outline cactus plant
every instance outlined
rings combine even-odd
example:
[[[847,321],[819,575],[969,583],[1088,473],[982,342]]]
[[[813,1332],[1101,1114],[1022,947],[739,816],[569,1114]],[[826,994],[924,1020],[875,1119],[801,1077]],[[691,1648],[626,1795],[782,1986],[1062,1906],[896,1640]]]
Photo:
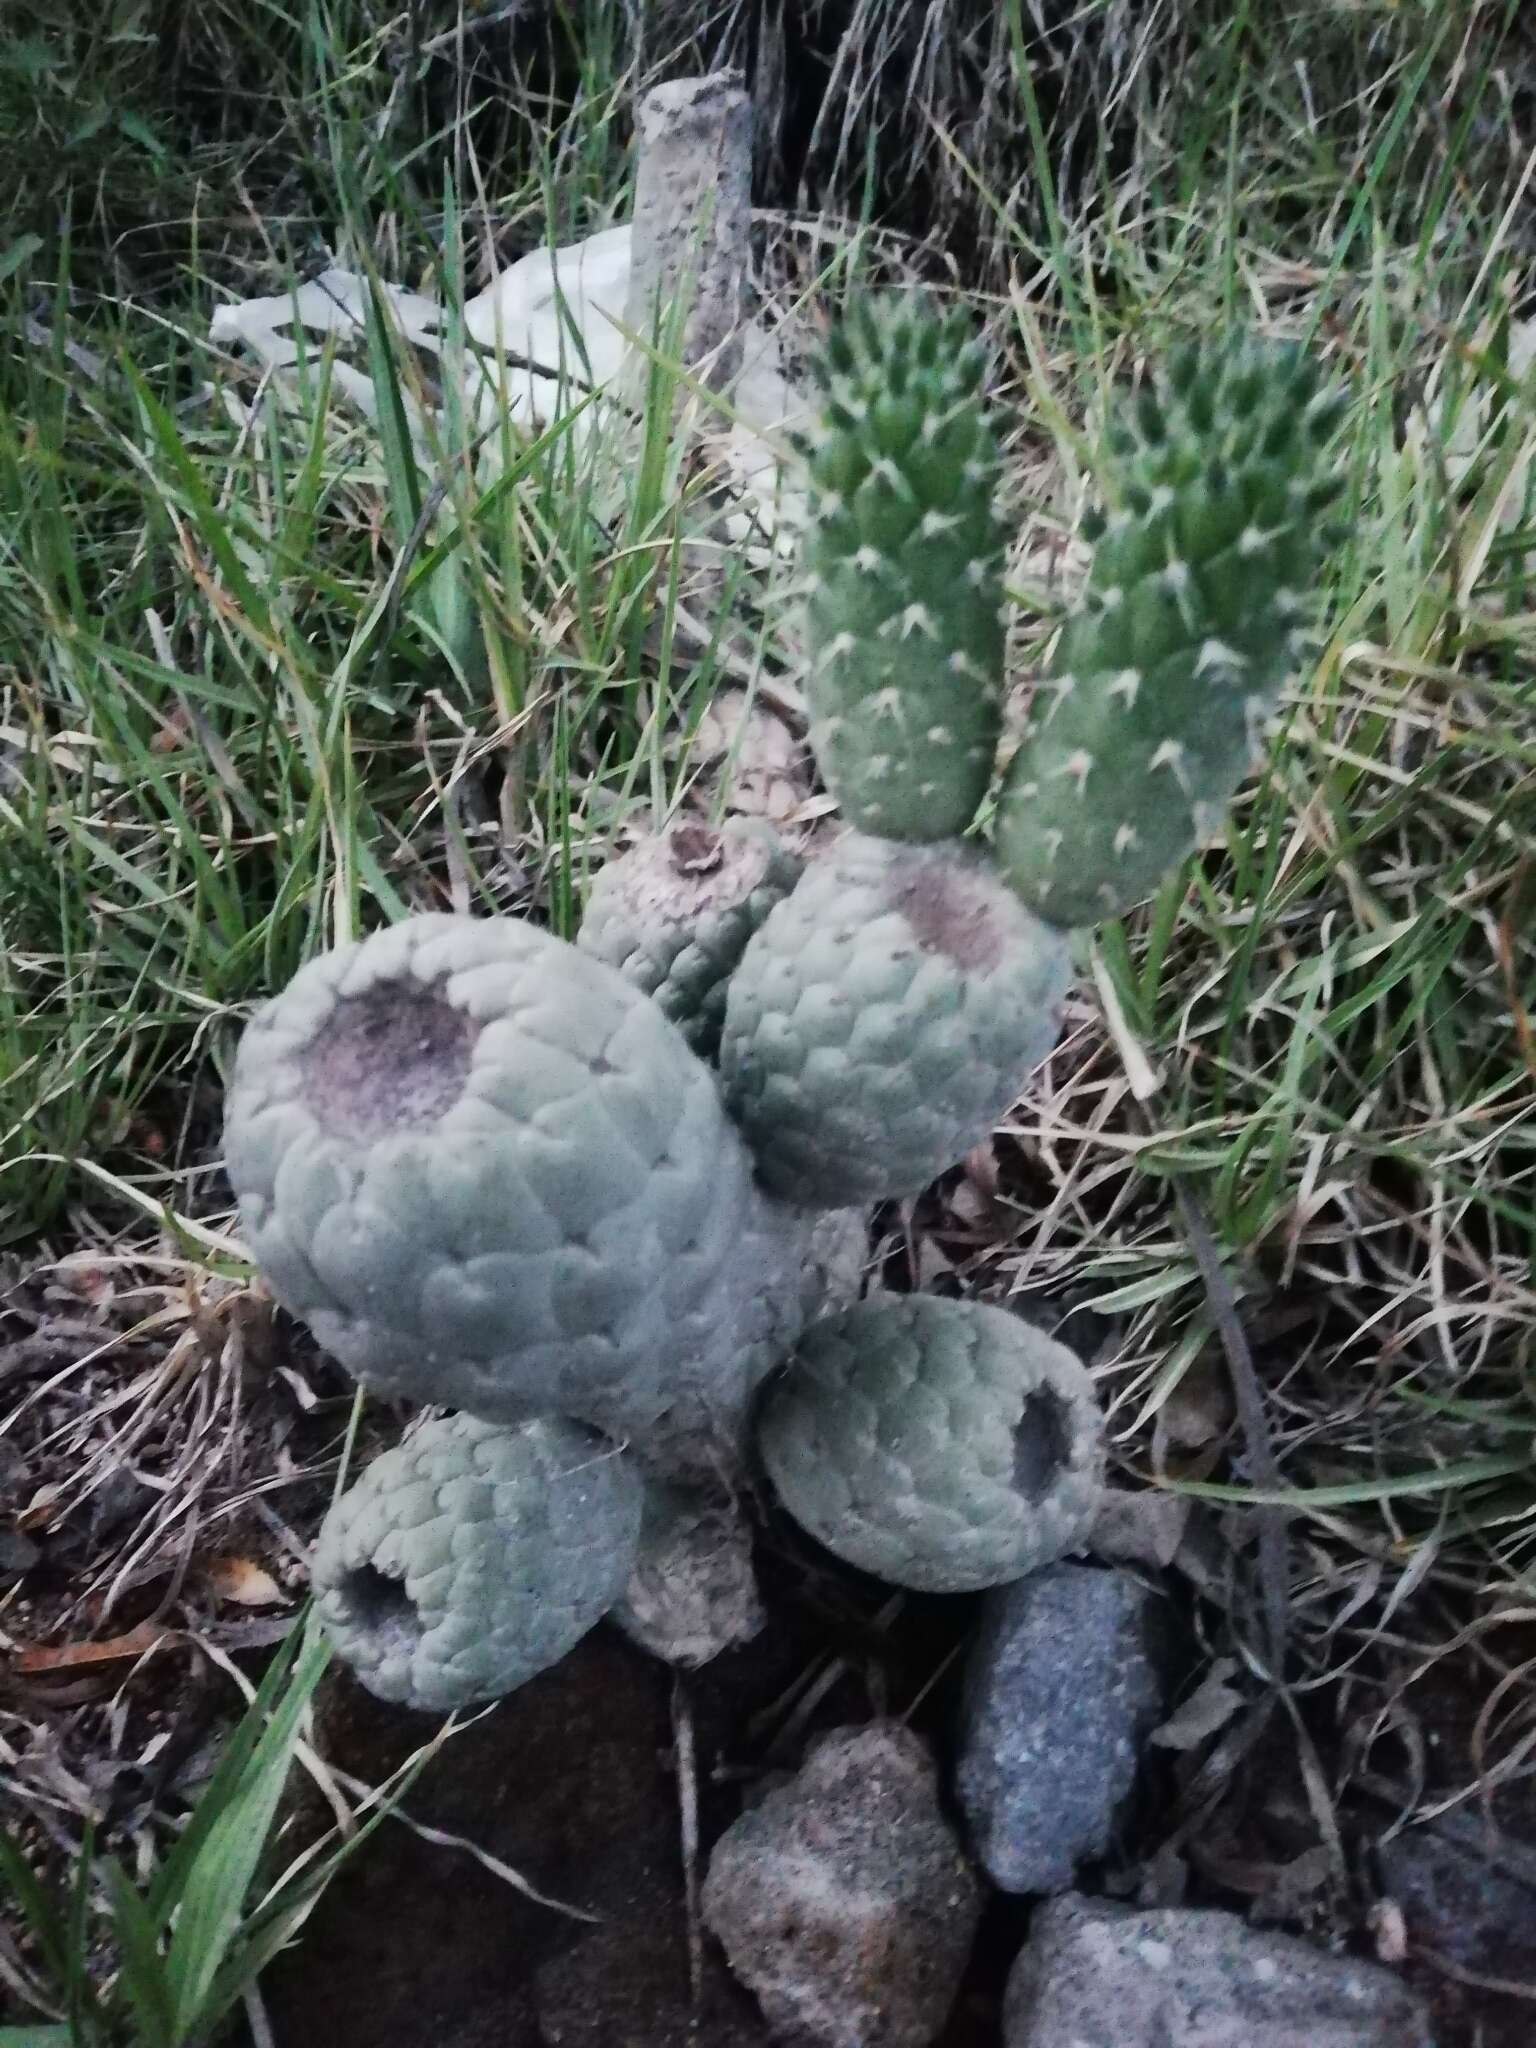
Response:
[[[1024,900],[1052,923],[1077,926],[1120,912],[1145,896],[1161,875],[1210,834],[1255,753],[1260,733],[1302,646],[1328,527],[1324,514],[1341,486],[1324,457],[1342,402],[1322,385],[1314,362],[1300,351],[1249,345],[1183,353],[1158,391],[1128,410],[1107,441],[1106,479],[1117,508],[1092,526],[1098,541],[1084,601],[1065,626],[1035,701],[1032,726],[1009,768],[997,806],[996,845],[1003,872]]]
[[[733,818],[717,829],[693,819],[647,839],[600,869],[590,892],[576,942],[583,951],[615,967],[653,999],[700,1057],[713,1061],[717,1054],[729,979],[753,933],[797,880],[802,864],[765,821]]]
[[[1083,1545],[1097,1511],[1102,1481],[1102,1424],[1090,1377],[1074,1353],[1000,1308],[914,1295],[862,1304],[810,1327],[764,1400],[758,1438],[763,1462],[784,1507],[835,1555],[894,1584],[939,1593],[1006,1583]]]
[[[763,1183],[782,1201],[824,1208],[916,1193],[981,1139],[1019,1093],[1028,1070],[1049,1049],[1067,976],[1068,956],[1063,936],[1033,916],[997,881],[984,857],[959,846],[911,848],[850,834],[808,870],[750,943],[729,986],[720,1062],[725,1100],[749,1139]]]
[[[313,960],[253,1021],[242,1040],[226,1108],[226,1157],[252,1253],[277,1295],[353,1373],[380,1391],[461,1407],[492,1422],[563,1413],[622,1436],[651,1431],[677,1403],[692,1404],[696,1427],[715,1396],[734,1411],[750,1391],[728,1371],[799,1298],[798,1240],[774,1219],[753,1187],[747,1152],[722,1112],[712,1076],[653,1004],[612,969],[530,925],[423,914]]]
[[[1011,1579],[1080,1545],[1098,1508],[1103,1432],[1087,1374],[1070,1353],[999,1309],[922,1297],[836,1308],[858,1282],[865,1232],[853,1205],[915,1193],[988,1133],[1052,1038],[1068,972],[1067,928],[1132,903],[1207,830],[1233,788],[1294,651],[1318,561],[1333,403],[1301,357],[1246,349],[1193,353],[1109,440],[1110,500],[1085,603],[1069,624],[998,799],[994,848],[963,842],[987,791],[1000,735],[1002,543],[991,499],[997,447],[979,396],[980,359],[953,324],[911,306],[856,316],[827,345],[804,562],[813,741],[852,830],[801,872],[764,827],[682,827],[617,864],[595,887],[579,946],[511,921],[421,915],[314,961],[255,1018],[241,1045],[227,1104],[226,1157],[252,1253],[279,1299],[367,1384],[467,1411],[420,1428],[334,1509],[316,1557],[322,1614],[375,1689],[428,1705],[489,1696],[550,1661],[624,1591],[639,1539],[641,1470],[696,1486],[730,1472],[754,1390],[791,1349],[761,1408],[761,1456],[790,1513],[846,1560],[911,1587],[956,1591]],[[622,1623],[641,1640],[691,1660],[754,1618],[744,1540],[724,1545],[706,1494],[653,1492],[647,1568],[630,1581]]]
[[[993,505],[1000,456],[981,394],[984,356],[961,315],[940,318],[916,297],[858,306],[832,334],[812,369],[825,395],[819,425],[808,446],[808,522],[802,555],[810,735],[824,777],[851,825],[891,840],[927,842],[958,836],[971,824],[990,780],[1002,722],[1004,532]]]
[[[1053,1038],[1067,966],[1059,931],[1127,907],[1212,826],[1235,786],[1298,645],[1322,546],[1318,517],[1338,488],[1323,459],[1338,408],[1303,355],[1249,346],[1190,352],[1109,438],[1123,505],[1103,528],[1086,601],[1066,626],[1034,723],[1009,766],[998,802],[992,866],[949,836],[968,828],[987,785],[1003,676],[1001,630],[964,641],[963,659],[937,669],[916,648],[958,646],[982,612],[996,626],[992,439],[976,387],[976,356],[915,301],[878,317],[857,311],[829,341],[819,377],[826,395],[805,544],[813,737],[824,774],[856,829],[826,862],[814,863],[746,947],[728,990],[720,1061],[727,1104],[750,1140],[764,1184],[783,1200],[825,1204],[912,1194],[986,1135]],[[964,730],[974,777],[958,776],[948,738]],[[1033,916],[1004,916],[1005,884]],[[945,692],[942,735],[928,695]],[[962,537],[974,570],[948,557]],[[918,854],[892,841],[933,841]]]
[[[339,1653],[371,1691],[386,1700],[438,1711],[468,1706],[512,1690],[564,1655],[620,1599],[635,1562],[642,1514],[642,1487],[637,1473],[615,1447],[585,1428],[555,1420],[502,1428],[461,1415],[425,1422],[374,1462],[332,1508],[319,1537],[311,1572],[319,1617]]]

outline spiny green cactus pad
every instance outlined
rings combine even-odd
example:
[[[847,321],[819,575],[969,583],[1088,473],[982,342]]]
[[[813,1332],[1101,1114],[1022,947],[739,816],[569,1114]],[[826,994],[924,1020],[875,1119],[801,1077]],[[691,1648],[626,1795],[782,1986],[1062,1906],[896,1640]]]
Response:
[[[749,939],[798,878],[802,863],[765,821],[733,818],[717,829],[699,820],[684,821],[644,840],[600,870],[592,886],[576,941],[582,950],[618,969],[657,1003],[701,1058],[713,1061],[718,1051],[728,981]]]
[[[1161,875],[1211,834],[1253,756],[1285,680],[1297,669],[1330,523],[1323,516],[1341,486],[1325,456],[1342,401],[1324,388],[1314,360],[1292,348],[1228,345],[1182,353],[1160,389],[1128,409],[1108,437],[1104,476],[1115,510],[1095,528],[1097,547],[1084,600],[1059,637],[1048,676],[1038,685],[1030,729],[1009,767],[996,814],[999,863],[1025,902],[1057,925],[1082,925],[1125,910],[1149,893]]]
[[[748,1137],[763,1185],[786,1203],[828,1208],[914,1194],[990,1133],[1054,1038],[1070,965],[1065,939],[1018,904],[980,857],[961,845],[903,848],[849,833],[829,854],[810,863],[794,891],[769,914],[729,984],[720,1077],[728,1106]]]
[[[1090,1376],[1072,1352],[1006,1311],[982,1304],[915,1296],[866,1302],[811,1327],[764,1401],[759,1440],[764,1465],[785,1507],[810,1533],[841,1559],[894,1584],[932,1592],[965,1591],[1007,1582],[1082,1546],[1094,1521],[1102,1482],[1102,1423]]]
[[[802,544],[811,739],[824,777],[851,825],[890,839],[924,843],[959,836],[970,825],[989,784],[1002,723],[1004,532],[993,505],[1000,459],[981,390],[985,361],[963,315],[940,316],[916,297],[857,305],[831,336],[813,368],[824,395],[820,428],[810,443],[808,520]]]
[[[561,1420],[501,1428],[460,1415],[426,1422],[372,1463],[326,1516],[311,1572],[319,1617],[341,1656],[378,1697],[422,1709],[446,1711],[504,1695],[565,1655],[622,1596],[637,1554],[642,1508],[642,1483],[627,1459],[597,1434]]]
[[[623,1436],[648,1431],[680,1401],[701,1419],[717,1379],[727,1409],[745,1397],[723,1369],[761,1336],[764,1298],[798,1299],[798,1249],[765,1213],[746,1150],[721,1108],[713,1076],[651,1002],[615,971],[544,932],[519,922],[424,914],[314,960],[252,1020],[240,1047],[226,1109],[226,1158],[251,1253],[276,1295],[351,1370],[379,1391],[462,1408],[494,1422],[558,1412]]]

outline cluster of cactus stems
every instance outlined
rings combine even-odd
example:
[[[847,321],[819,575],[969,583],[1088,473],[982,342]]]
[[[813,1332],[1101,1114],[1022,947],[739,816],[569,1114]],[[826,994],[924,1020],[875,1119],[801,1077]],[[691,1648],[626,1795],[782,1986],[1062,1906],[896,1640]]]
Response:
[[[364,1681],[388,1697],[437,1708],[495,1695],[542,1669],[623,1598],[646,1528],[688,1533],[710,1520],[687,1502],[743,1478],[760,1394],[760,1459],[789,1511],[845,1559],[910,1586],[957,1590],[1012,1578],[1082,1544],[1098,1489],[1102,1433],[1090,1381],[1071,1355],[999,1309],[927,1300],[851,1302],[826,1248],[850,1210],[915,1194],[987,1136],[1051,1045],[1070,971],[1070,931],[1133,905],[1217,826],[1304,645],[1336,482],[1325,459],[1341,405],[1303,352],[1241,343],[1189,349],[1115,421],[1105,443],[1092,572],[1004,761],[1006,530],[995,508],[1000,459],[981,350],[960,321],[913,297],[854,310],[817,364],[822,416],[804,451],[810,482],[800,584],[813,748],[848,829],[804,862],[761,824],[680,824],[605,868],[574,946],[516,920],[418,916],[311,962],[245,1033],[227,1102],[227,1161],[253,1256],[275,1293],[365,1385],[460,1412],[421,1424],[333,1509],[314,1561],[321,1615]],[[655,1638],[655,1572],[630,1601],[628,1624]],[[991,798],[991,843],[974,829]]]

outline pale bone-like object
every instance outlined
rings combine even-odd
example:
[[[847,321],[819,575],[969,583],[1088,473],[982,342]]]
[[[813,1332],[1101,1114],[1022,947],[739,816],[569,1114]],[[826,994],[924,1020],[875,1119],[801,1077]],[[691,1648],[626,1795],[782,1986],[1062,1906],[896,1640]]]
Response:
[[[652,331],[645,307],[692,279],[696,297],[685,328],[681,359],[728,403],[710,435],[727,480],[744,505],[725,521],[729,540],[793,530],[800,514],[800,494],[783,480],[784,429],[801,415],[802,400],[786,374],[778,334],[758,320],[742,320],[747,254],[750,105],[735,73],[658,87],[642,101],[637,118],[641,141],[634,222],[607,228],[570,245],[532,250],[462,309],[466,347],[460,365],[442,305],[429,295],[386,284],[379,289],[384,309],[404,340],[439,359],[440,375],[458,374],[471,416],[483,430],[502,418],[535,432],[584,407],[570,430],[579,437],[614,415],[611,405],[586,405],[590,389],[622,396],[647,359],[625,336]],[[209,339],[247,350],[286,387],[292,387],[302,334],[357,343],[366,331],[368,280],[334,266],[290,293],[237,302],[214,311]],[[372,378],[340,357],[332,364],[332,385],[372,421],[378,417]],[[434,422],[406,390],[404,395],[411,435],[424,466],[431,461]],[[705,202],[701,224],[689,211]]]

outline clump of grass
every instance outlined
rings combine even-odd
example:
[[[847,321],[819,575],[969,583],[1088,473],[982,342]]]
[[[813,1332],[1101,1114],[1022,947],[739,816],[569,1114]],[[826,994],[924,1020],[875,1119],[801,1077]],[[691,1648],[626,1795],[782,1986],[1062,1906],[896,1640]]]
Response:
[[[1142,213],[1166,207],[1202,212],[1238,160],[1252,227],[1274,246],[1298,249],[1352,197],[1356,162],[1370,150],[1427,54],[1433,69],[1399,136],[1382,217],[1393,239],[1412,245],[1424,220],[1441,214],[1440,183],[1456,177],[1467,192],[1503,190],[1520,172],[1536,89],[1536,28],[1515,0],[1177,0],[958,0],[938,12],[918,0],[851,0],[777,8],[723,5],[723,0],[664,0],[637,12],[639,61],[684,68],[742,64],[759,108],[760,183],[775,198],[900,227],[954,284],[1004,286],[1025,242],[1046,252],[1052,214],[1132,234]]]
[[[243,2009],[257,2039],[271,2038],[258,1983],[270,1960],[292,1943],[326,1890],[382,1823],[393,1819],[441,1846],[463,1849],[500,1881],[554,1911],[589,1917],[532,1888],[518,1872],[459,1837],[418,1829],[401,1806],[411,1786],[453,1733],[452,1723],[408,1756],[381,1786],[369,1786],[325,1765],[310,1745],[312,1710],[331,1655],[324,1635],[301,1619],[274,1655],[258,1687],[241,1678],[247,1703],[224,1740],[216,1763],[183,1815],[155,1814],[159,1832],[139,1835],[131,1867],[103,1847],[89,1822],[62,1886],[50,1872],[61,1861],[35,1824],[0,1832],[0,1897],[25,1948],[6,1968],[7,1989],[38,2017],[0,2028],[0,2048],[193,2048],[223,2037]],[[291,1780],[302,1767],[334,1820],[327,1828],[300,1821]]]
[[[0,567],[0,615],[15,665],[1,672],[8,952],[0,969],[0,1242],[46,1228],[81,1152],[110,1158],[148,1112],[179,1122],[233,1009],[283,981],[315,946],[417,903],[524,907],[535,893],[567,920],[586,825],[572,794],[621,802],[638,781],[657,799],[684,770],[676,749],[711,696],[722,645],[686,650],[676,621],[706,476],[685,484],[668,432],[671,382],[658,374],[639,423],[591,428],[578,409],[552,432],[484,435],[448,417],[424,462],[405,426],[414,370],[379,315],[364,339],[383,401],[378,430],[328,402],[329,361],[317,357],[293,398],[166,322],[125,312],[92,328],[93,375],[79,373],[61,284],[57,319],[1,363],[0,493],[16,543]],[[35,260],[9,280],[12,331],[23,332]]]
[[[67,1893],[59,1894],[38,1873],[16,1839],[0,1833],[0,1877],[34,1950],[34,1963],[19,1986],[46,2019],[42,2024],[0,2028],[0,2042],[15,2048],[100,2048],[126,2040],[147,2048],[172,2048],[212,2038],[254,1985],[267,1960],[290,1939],[332,1872],[304,1857],[263,1896],[254,1894],[262,1863],[268,1856],[302,1721],[329,1654],[322,1637],[297,1632],[274,1661],[178,1837],[157,1859],[148,1880],[135,1881],[116,1859],[99,1854],[88,1829]],[[118,1966],[103,1982],[91,1965],[105,1935]]]

